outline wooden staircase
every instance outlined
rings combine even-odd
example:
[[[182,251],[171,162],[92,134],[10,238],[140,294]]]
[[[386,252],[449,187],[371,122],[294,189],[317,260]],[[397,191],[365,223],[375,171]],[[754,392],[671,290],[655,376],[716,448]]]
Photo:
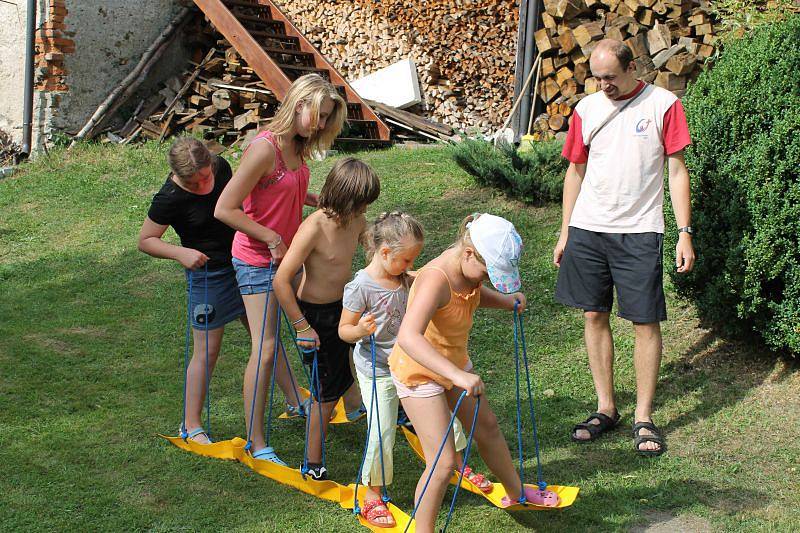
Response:
[[[337,145],[368,146],[384,146],[389,144],[389,128],[358,95],[338,72],[292,23],[280,9],[270,0],[193,0],[218,30],[222,34],[279,100],[283,101],[292,81],[305,74],[316,73],[331,82],[347,103],[347,123],[336,141]]]

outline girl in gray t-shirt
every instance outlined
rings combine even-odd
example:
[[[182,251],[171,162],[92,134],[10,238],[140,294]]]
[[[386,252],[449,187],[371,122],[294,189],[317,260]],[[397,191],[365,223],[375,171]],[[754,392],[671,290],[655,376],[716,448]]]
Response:
[[[421,225],[410,215],[401,212],[381,213],[366,231],[363,244],[367,252],[369,264],[344,287],[343,309],[338,332],[341,339],[350,343],[356,343],[353,356],[364,405],[368,408],[367,419],[371,429],[361,479],[366,488],[361,513],[368,522],[377,527],[392,527],[395,523],[391,513],[381,499],[381,486],[391,484],[393,475],[393,452],[399,403],[397,392],[388,368],[388,357],[396,341],[401,322],[405,314],[410,289],[413,279],[408,273],[423,246],[423,231]],[[454,428],[457,450],[463,449],[467,444],[460,425]],[[491,483],[472,471],[469,481],[490,487]],[[373,409],[377,410],[381,435],[371,413]],[[373,370],[371,334],[375,341],[375,364]],[[377,406],[372,401],[373,380],[377,394]],[[383,452],[383,477],[380,457],[381,445]]]
[[[364,244],[370,263],[344,287],[342,318],[339,327],[339,335],[344,341],[356,344],[353,354],[356,372],[371,429],[361,480],[367,489],[361,511],[366,520],[377,527],[390,527],[395,524],[393,516],[381,499],[381,486],[391,484],[393,474],[393,451],[399,402],[388,366],[388,357],[396,340],[405,311],[412,279],[408,274],[423,245],[423,233],[421,225],[410,215],[398,212],[382,213],[365,232]],[[379,436],[372,412],[377,408],[381,432]],[[375,341],[375,364],[373,369],[372,359],[371,334]],[[373,380],[377,393],[377,406],[372,401]],[[384,478],[382,474],[380,454],[381,444],[382,440]]]

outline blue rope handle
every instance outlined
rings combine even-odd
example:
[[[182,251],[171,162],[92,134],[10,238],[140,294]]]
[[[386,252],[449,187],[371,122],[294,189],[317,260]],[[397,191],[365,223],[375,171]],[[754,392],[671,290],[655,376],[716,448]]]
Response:
[[[204,307],[205,319],[204,323],[205,327],[205,358],[206,380],[206,406],[207,422],[206,433],[208,438],[211,439],[211,410],[210,387],[209,356],[209,333],[208,290],[208,265],[207,261],[204,265],[204,280],[205,284],[204,289]]]
[[[517,300],[514,305],[513,326],[514,350],[515,372],[515,388],[516,410],[517,432],[519,467],[520,489],[520,495],[518,502],[523,505],[526,501],[524,487],[524,468],[523,445],[521,414],[520,385],[520,364],[519,351],[520,353],[519,340],[518,323],[517,319],[519,315],[518,310],[519,303]]]
[[[301,367],[305,375],[307,381],[309,385],[309,391],[311,388],[311,378],[308,372],[303,363],[302,350],[297,344],[298,339],[294,333],[294,329],[285,313],[283,313],[283,318],[292,338],[294,346],[299,358],[301,363]],[[288,365],[288,359],[287,362]]]
[[[525,371],[526,375],[529,409],[531,418],[537,463],[537,484],[539,489],[543,491],[547,488],[547,484],[544,480],[540,455],[540,447],[538,433],[536,414],[534,406],[534,397],[532,393],[531,379],[527,354],[527,345],[525,335],[523,322],[521,314],[517,313],[515,308],[516,319],[519,324],[519,330]]]
[[[180,437],[185,441],[188,436],[188,432],[186,426],[186,415],[187,393],[189,351],[191,340],[191,318],[192,290],[193,280],[191,272],[189,270],[188,281],[187,323],[186,327],[185,342],[184,365],[183,401],[183,416],[180,431]]]
[[[358,472],[354,494],[354,501],[353,514],[360,514],[360,510],[358,502],[358,489],[361,479],[369,444],[369,438],[372,427],[372,419],[374,415],[377,422],[379,438],[380,457],[382,481],[382,501],[387,504],[390,500],[386,486],[385,479],[384,453],[382,441],[382,435],[379,416],[379,408],[376,381],[376,351],[374,334],[370,334],[372,373],[372,388],[370,402],[370,415],[367,428],[364,450]]]
[[[296,401],[301,413],[304,413],[304,409],[303,404],[297,391],[297,383],[295,379],[285,347],[279,337],[280,348],[281,354],[287,368],[288,373],[290,378],[292,387]],[[284,314],[281,310],[281,314],[285,317],[285,312]],[[280,324],[280,317],[277,322]],[[291,328],[290,331],[291,334]]]
[[[476,399],[476,404],[474,409],[471,428],[466,447],[463,460],[462,467],[460,471],[459,481],[455,488],[453,496],[445,523],[442,529],[442,533],[446,531],[451,519],[458,494],[465,475],[465,470],[469,460],[471,447],[473,440],[474,433],[477,422],[477,418],[481,399],[479,395]]]
[[[268,404],[268,412],[267,423],[265,433],[265,445],[270,448],[273,413],[273,402],[276,379],[277,369],[278,353],[280,345],[280,326],[281,324],[279,318],[281,311],[280,304],[277,308],[273,356],[272,373],[270,383],[270,390]]]
[[[446,444],[453,426],[455,418],[463,400],[467,394],[466,390],[462,392],[454,408],[446,431],[444,437],[433,462],[432,466],[422,490],[418,501],[416,502],[411,514],[410,519],[404,531],[406,533],[414,519],[415,515],[427,489],[436,466]],[[478,405],[476,402],[476,412]]]
[[[320,431],[321,451],[321,463],[323,467],[326,465],[326,451],[324,425],[321,404],[321,387],[318,368],[318,351],[316,348],[308,349],[303,348],[303,353],[314,353],[311,374],[311,391],[312,397],[317,403],[318,407]],[[301,468],[301,474],[305,476],[309,470],[308,456],[309,440],[309,434],[311,419],[311,414],[309,411],[306,422],[306,429],[303,464]]]
[[[270,262],[269,271],[269,277],[270,281],[266,295],[259,346],[257,362],[257,367],[253,393],[246,445],[244,449],[249,452],[252,447],[252,433],[256,395],[258,387],[258,383],[263,346],[263,342],[266,326],[267,317],[272,288],[272,284],[273,262]]]

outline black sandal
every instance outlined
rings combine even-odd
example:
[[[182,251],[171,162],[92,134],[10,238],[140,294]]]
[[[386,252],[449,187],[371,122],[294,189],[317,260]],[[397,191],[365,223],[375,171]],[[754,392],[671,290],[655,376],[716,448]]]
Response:
[[[579,443],[584,443],[593,441],[600,437],[603,433],[613,430],[618,424],[620,420],[620,414],[615,409],[614,418],[608,416],[599,412],[592,413],[585,421],[574,426],[571,436],[572,441]],[[577,438],[575,433],[579,430],[586,430],[589,434],[588,438]],[[595,419],[599,421],[599,424],[589,423]]]
[[[638,454],[650,457],[662,455],[666,450],[666,441],[658,428],[651,422],[635,422],[632,429],[634,440],[634,445]],[[644,442],[652,442],[659,445],[659,449],[655,450],[647,450],[638,448]],[[653,435],[639,435],[640,429],[648,429]]]

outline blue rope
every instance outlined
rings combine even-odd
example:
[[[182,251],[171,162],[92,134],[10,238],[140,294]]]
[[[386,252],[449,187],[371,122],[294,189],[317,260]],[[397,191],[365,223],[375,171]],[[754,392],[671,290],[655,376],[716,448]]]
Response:
[[[517,313],[515,308],[516,318],[519,324],[519,330],[521,341],[525,372],[526,374],[529,407],[532,424],[535,450],[537,461],[537,481],[538,488],[542,491],[546,489],[547,485],[543,478],[543,474],[540,455],[540,447],[538,433],[537,423],[534,405],[534,398],[532,393],[531,380],[527,354],[527,346],[522,318],[521,314]]]
[[[476,403],[473,415],[471,428],[466,447],[463,459],[462,467],[460,471],[459,481],[456,486],[447,517],[444,525],[442,529],[442,533],[446,531],[451,519],[454,509],[455,503],[465,475],[465,470],[469,460],[470,452],[477,420],[481,399],[479,395],[476,399]]]
[[[311,349],[303,349],[303,353],[314,353],[311,374],[311,392],[313,400],[317,402],[318,407],[320,431],[321,451],[321,464],[324,468],[326,464],[326,454],[324,424],[322,413],[321,402],[320,384],[318,368],[318,352],[316,348]],[[306,422],[306,431],[304,449],[304,457],[301,469],[301,474],[306,475],[309,470],[308,454],[309,442],[309,434],[311,419],[311,412],[309,412]]]
[[[279,343],[282,357],[286,365],[287,369],[291,382],[292,387],[296,401],[301,413],[304,413],[304,409],[303,404],[297,391],[297,384],[295,380],[285,347],[279,337],[277,339]],[[280,324],[280,321],[277,323]]]
[[[283,313],[284,320],[292,338],[294,346],[300,360],[302,369],[305,375],[306,379],[309,384],[309,391],[311,388],[311,377],[308,372],[303,363],[303,359],[302,352],[301,348],[297,345],[297,337],[294,332],[294,329],[285,313]]]
[[[209,355],[209,323],[208,300],[208,265],[207,261],[204,265],[204,276],[205,280],[204,293],[204,307],[205,319],[204,323],[205,327],[205,358],[206,380],[206,404],[207,424],[206,433],[208,438],[211,439],[211,411],[210,388]]]
[[[436,466],[449,437],[458,411],[463,400],[467,395],[466,391],[462,391],[451,416],[449,424],[441,444],[436,455],[418,500],[415,505],[412,511],[409,521],[403,533],[407,532],[412,522],[427,489]]]
[[[379,438],[380,456],[382,483],[382,501],[387,504],[390,500],[386,487],[385,478],[384,453],[382,441],[382,434],[380,426],[378,399],[376,381],[376,354],[374,333],[370,335],[371,351],[372,375],[372,388],[370,402],[370,415],[368,423],[364,450],[358,472],[354,494],[354,514],[360,514],[360,509],[358,503],[358,489],[361,479],[369,444],[369,438],[372,427],[372,419],[374,415],[377,422]]]
[[[523,445],[521,415],[520,382],[519,338],[518,334],[517,317],[519,316],[517,310],[519,302],[515,302],[514,311],[514,325],[513,329],[514,347],[515,375],[515,388],[516,410],[517,433],[519,464],[520,492],[519,503],[524,504],[526,500],[524,488],[524,468]]]
[[[280,343],[280,320],[276,319],[276,330],[275,329],[274,346],[272,372],[270,383],[270,390],[268,404],[268,412],[267,423],[265,433],[265,445],[269,448],[271,440],[272,420],[273,406],[274,390],[276,381],[278,354]],[[276,318],[277,318],[278,318],[281,311],[280,305],[278,305]]]
[[[185,339],[184,370],[183,397],[183,415],[180,433],[180,437],[185,440],[188,438],[188,432],[186,426],[187,383],[188,379],[189,352],[191,340],[191,315],[192,293],[192,276],[191,271],[189,271],[188,280],[188,292],[187,315],[187,321]]]
[[[248,429],[247,442],[244,449],[249,452],[252,447],[252,434],[253,422],[256,398],[256,394],[258,389],[258,382],[260,370],[260,365],[262,356],[263,342],[266,326],[267,317],[272,288],[272,281],[273,263],[270,261],[269,272],[270,283],[266,295],[259,346],[257,362],[257,368],[254,386],[250,417]]]

